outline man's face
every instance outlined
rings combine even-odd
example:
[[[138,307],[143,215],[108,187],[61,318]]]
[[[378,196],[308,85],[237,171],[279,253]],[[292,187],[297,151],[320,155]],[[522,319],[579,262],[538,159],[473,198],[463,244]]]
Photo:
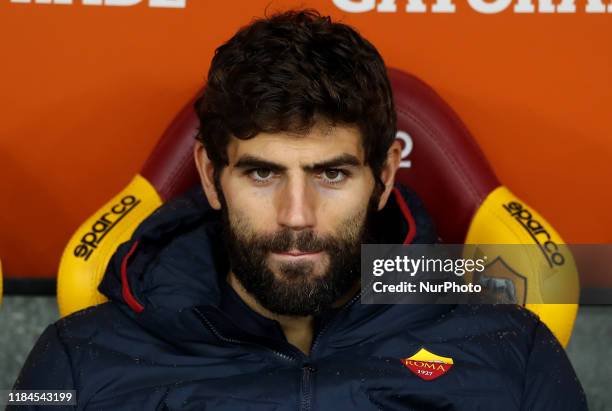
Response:
[[[314,127],[308,134],[297,136],[283,133],[269,134],[262,133],[249,140],[232,139],[228,147],[229,165],[223,169],[219,182],[225,233],[232,270],[245,289],[270,311],[282,315],[305,315],[316,314],[329,307],[355,284],[359,277],[360,246],[364,238],[366,223],[377,202],[373,195],[375,183],[370,167],[364,164],[364,155],[359,132],[357,128],[337,126],[333,128]]]

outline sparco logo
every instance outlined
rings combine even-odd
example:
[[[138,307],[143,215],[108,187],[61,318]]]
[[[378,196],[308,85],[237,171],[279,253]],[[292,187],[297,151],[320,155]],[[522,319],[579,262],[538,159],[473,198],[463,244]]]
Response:
[[[524,14],[543,13],[576,13],[576,7],[575,0],[516,0],[511,12]],[[366,12],[393,13],[398,12],[397,0],[333,0],[334,5],[345,12],[360,13]],[[455,0],[435,0],[429,9],[423,0],[407,0],[403,11],[407,13],[425,13],[429,11],[433,13],[456,13]],[[493,14],[502,12],[507,10],[514,0],[467,0],[469,7],[475,11],[484,14]],[[612,13],[612,4],[605,5],[603,0],[588,0],[580,5],[586,13]]]
[[[552,240],[550,235],[542,224],[533,218],[531,212],[525,208],[518,202],[513,201],[503,205],[503,206],[530,235],[541,250],[551,268],[555,265],[560,266],[564,264],[565,260],[564,256],[561,253],[557,244]]]
[[[77,258],[81,258],[87,260],[103,239],[112,229],[118,223],[132,210],[141,202],[131,194],[122,198],[119,203],[112,206],[109,212],[102,214],[87,233],[81,239],[79,245],[75,247],[74,254]]]
[[[169,8],[186,8],[186,0],[10,0],[11,3],[30,4],[70,5],[79,3],[86,6],[134,6],[142,3],[144,4],[148,3],[148,7]]]

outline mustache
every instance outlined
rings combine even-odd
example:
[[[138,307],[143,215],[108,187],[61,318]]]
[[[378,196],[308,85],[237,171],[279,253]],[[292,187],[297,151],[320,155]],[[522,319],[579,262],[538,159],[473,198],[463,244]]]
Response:
[[[291,250],[295,250],[306,253],[324,251],[322,250],[333,251],[338,249],[337,240],[330,236],[323,236],[317,235],[313,230],[297,231],[287,228],[271,234],[257,236],[253,241],[253,246],[258,248],[264,252],[269,252],[280,253],[287,252]]]

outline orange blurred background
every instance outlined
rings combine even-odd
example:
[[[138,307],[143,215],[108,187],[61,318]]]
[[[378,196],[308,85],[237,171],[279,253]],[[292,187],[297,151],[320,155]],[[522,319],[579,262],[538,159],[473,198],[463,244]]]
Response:
[[[0,4],[1,77],[0,98],[0,253],[6,277],[55,277],[63,247],[79,224],[131,180],[172,118],[202,85],[215,48],[254,17],[295,6],[313,7],[358,28],[380,51],[388,65],[416,74],[436,89],[458,113],[476,137],[502,182],[547,218],[568,243],[612,243],[612,135],[612,13],[585,14],[585,2],[577,2],[575,14],[518,14],[510,7],[496,15],[476,12],[466,1],[456,1],[456,13],[405,13],[405,1],[397,1],[397,13],[350,13],[342,10],[332,0],[292,1],[251,0],[247,2],[187,0],[184,8],[150,8],[145,0],[131,7],[87,6],[76,0],[73,5],[23,4],[2,0]]]

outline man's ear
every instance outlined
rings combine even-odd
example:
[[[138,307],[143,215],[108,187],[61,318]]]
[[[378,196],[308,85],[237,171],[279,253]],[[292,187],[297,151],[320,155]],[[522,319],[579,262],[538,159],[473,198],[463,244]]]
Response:
[[[395,175],[399,167],[401,159],[401,152],[402,150],[400,142],[396,139],[391,145],[388,150],[386,160],[381,171],[381,179],[384,184],[384,190],[379,198],[378,210],[381,210],[386,204],[390,195],[394,185]]]
[[[217,210],[221,210],[221,206],[214,182],[214,167],[207,154],[207,152],[201,142],[197,141],[194,146],[194,158],[203,188],[209,203],[211,207]]]

